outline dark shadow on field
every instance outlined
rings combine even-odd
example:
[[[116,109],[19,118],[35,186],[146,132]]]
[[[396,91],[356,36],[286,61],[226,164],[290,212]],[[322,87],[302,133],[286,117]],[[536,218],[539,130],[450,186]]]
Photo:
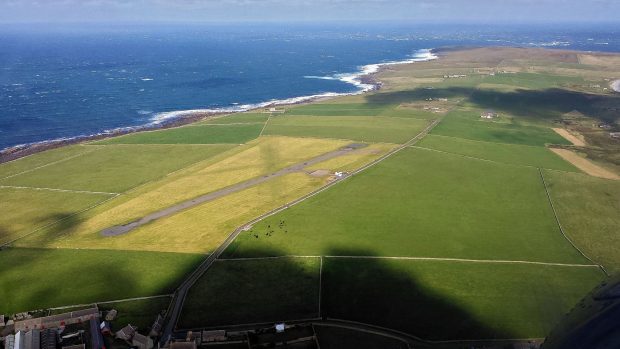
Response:
[[[60,213],[55,213],[47,215],[38,219],[31,230],[15,231],[0,225],[0,245],[5,244],[13,240],[18,239],[18,241],[23,238],[30,237],[37,237],[37,245],[34,247],[45,247],[47,242],[51,242],[53,238],[57,237],[59,233],[69,231],[81,222],[80,214],[75,214],[75,212],[64,212]]]
[[[135,255],[127,256],[125,251],[43,248],[33,247],[29,248],[13,247],[0,248],[0,313],[10,314],[16,312],[79,304],[83,304],[152,295],[170,294],[181,283],[183,278],[193,270],[198,262],[168,266],[166,264],[154,266],[151,271],[143,259],[143,254],[148,252],[135,252]],[[163,272],[162,278],[144,277],[144,274]],[[155,261],[157,256],[147,256],[148,260]],[[144,290],[145,283],[150,283],[148,290]],[[122,261],[118,261],[118,256],[123,256]]]
[[[325,317],[357,321],[398,330],[429,340],[468,339],[516,338],[510,332],[498,329],[502,324],[496,324],[492,327],[479,321],[476,317],[444,297],[433,293],[423,283],[395,267],[394,261],[377,259],[361,259],[329,258],[324,260],[323,275],[323,290],[322,313]],[[372,251],[363,251],[344,248],[330,250],[329,255],[354,256],[364,255],[373,256]]]
[[[319,277],[320,260],[316,258],[277,258],[273,259],[247,260],[224,260],[216,261],[188,292],[177,327],[182,328],[212,327],[254,323],[289,321],[299,319],[313,319],[318,317]]]
[[[120,268],[105,260],[91,258],[85,252],[79,259],[68,255],[64,258],[57,254],[57,249],[43,249],[7,248],[0,251],[0,260],[3,266],[0,272],[0,313],[10,314],[16,312],[27,311],[52,307],[88,303],[115,299],[125,294],[134,294],[138,286],[129,266]],[[38,267],[43,259],[51,267],[43,273]],[[16,273],[23,274],[19,279],[15,278]]]
[[[620,108],[620,95],[601,95],[556,88],[541,90],[534,90],[518,89],[514,91],[500,91],[462,87],[450,87],[429,89],[421,88],[403,91],[389,92],[383,92],[369,95],[365,97],[368,103],[408,103],[427,100],[429,98],[453,98],[458,97],[465,98],[478,107],[484,109],[490,108],[502,113],[508,113],[515,116],[546,120],[552,120],[575,110],[589,117],[608,123],[612,123],[617,119]]]
[[[85,220],[84,213],[68,212],[64,212],[62,213],[55,213],[41,218],[38,222],[36,230],[30,234],[24,236],[23,241],[27,241],[29,246],[38,247],[48,247],[60,236],[73,232],[77,226]]]
[[[408,273],[398,269],[390,261],[375,259],[323,258],[321,285],[321,317],[353,321],[394,329],[425,339],[434,340],[467,339],[515,338],[510,332],[500,329],[502,324],[485,324],[459,306],[442,296],[435,294]],[[298,297],[306,292],[298,288],[302,280],[311,280],[314,275],[303,275],[295,265],[296,258],[283,258],[218,262],[211,268],[216,268],[220,265],[230,263],[261,263],[261,272],[269,276],[262,278],[255,278],[256,268],[238,269],[229,273],[209,271],[195,284],[185,302],[178,328],[224,327],[233,324],[273,322],[300,319],[299,309],[309,309],[317,304],[316,299],[305,299],[301,306]],[[327,255],[371,256],[376,255],[371,251],[361,251],[335,247]],[[272,249],[251,251],[254,256],[280,256],[285,255]],[[275,268],[271,261],[290,264]],[[305,289],[319,286],[314,283],[305,283]],[[307,313],[303,318],[312,317],[312,313]],[[287,309],[283,304],[294,305]]]

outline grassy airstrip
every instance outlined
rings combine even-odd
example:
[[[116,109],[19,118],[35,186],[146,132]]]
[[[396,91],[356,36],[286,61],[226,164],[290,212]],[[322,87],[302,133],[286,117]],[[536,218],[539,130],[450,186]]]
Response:
[[[620,106],[617,97],[591,86],[614,74],[591,56],[540,50],[487,49],[450,52],[437,61],[391,67],[379,75],[385,87],[377,92],[285,108],[285,114],[253,112],[210,118],[182,127],[138,133],[48,151],[0,165],[0,244],[25,235],[0,252],[0,281],[0,313],[170,293],[197,263],[221,244],[232,231],[259,216],[327,185],[335,171],[351,172],[379,158],[415,137],[434,120],[441,120],[422,140],[296,205],[260,221],[239,236],[190,290],[178,327],[189,328],[256,322],[269,322],[325,316],[389,327],[427,339],[531,338],[543,336],[584,294],[606,277],[598,263],[611,272],[620,271],[620,240],[616,239],[620,194],[618,182],[590,177],[549,150],[548,145],[568,147],[570,143],[550,128],[568,126],[578,111],[580,127],[610,120],[609,106]],[[368,143],[367,147],[162,218],[120,236],[104,237],[99,233],[110,226],[128,223],[148,214],[308,160],[355,142]],[[148,324],[164,306],[165,299],[119,303],[129,320]],[[582,134],[595,147],[582,150],[585,154],[606,154],[609,141],[598,128]],[[492,120],[481,120],[480,112],[493,108],[499,116]],[[614,157],[604,155],[597,158],[599,164]],[[443,78],[447,74],[468,75],[462,78]]]

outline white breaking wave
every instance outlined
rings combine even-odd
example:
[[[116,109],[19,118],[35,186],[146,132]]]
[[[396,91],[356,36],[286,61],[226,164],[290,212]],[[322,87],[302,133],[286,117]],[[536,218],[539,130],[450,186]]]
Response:
[[[433,60],[439,58],[429,49],[423,49],[417,51],[407,59],[399,61],[392,61],[381,63],[365,65],[360,67],[358,72],[350,73],[336,74],[332,76],[305,76],[305,78],[313,79],[336,80],[351,84],[357,87],[357,91],[349,93],[328,92],[314,95],[310,95],[278,100],[272,100],[253,104],[235,105],[230,107],[213,109],[200,109],[188,110],[165,112],[156,114],[151,120],[153,125],[158,125],[172,119],[180,118],[190,116],[199,113],[209,114],[220,113],[230,113],[241,112],[280,105],[296,104],[322,98],[350,95],[355,95],[363,93],[376,89],[376,85],[363,82],[362,77],[378,72],[382,67]]]
[[[385,66],[405,64],[433,60],[438,58],[432,51],[431,49],[422,49],[413,54],[409,59],[367,65],[359,67],[359,72],[338,74],[331,76],[305,76],[305,78],[331,80],[338,80],[355,86],[359,89],[357,93],[363,93],[375,89],[376,85],[364,83],[362,80],[363,77],[378,72],[381,68]]]
[[[330,76],[304,76],[304,78],[308,79],[312,79],[329,80],[339,80],[338,78]]]
[[[43,145],[66,141],[86,139],[90,139],[94,137],[110,135],[150,129],[166,123],[175,119],[189,117],[198,114],[212,114],[246,112],[250,110],[281,105],[297,104],[314,100],[321,98],[326,98],[350,95],[356,95],[376,89],[376,85],[362,82],[362,77],[378,72],[382,67],[387,66],[405,64],[433,60],[439,58],[429,49],[422,49],[411,55],[411,58],[400,61],[393,61],[362,66],[358,72],[354,73],[337,74],[333,76],[329,77],[307,76],[306,78],[315,78],[329,80],[339,80],[353,85],[359,88],[357,91],[349,93],[328,92],[319,94],[295,97],[277,100],[273,100],[257,103],[240,105],[237,103],[230,107],[210,109],[197,109],[163,112],[155,114],[151,119],[150,123],[143,125],[122,127],[105,130],[101,132],[88,135],[81,135],[73,137],[63,137],[55,139],[12,146],[1,150],[0,153],[10,150],[15,150],[37,145]],[[152,81],[152,78],[141,78],[142,81]],[[142,110],[137,113],[147,112]]]

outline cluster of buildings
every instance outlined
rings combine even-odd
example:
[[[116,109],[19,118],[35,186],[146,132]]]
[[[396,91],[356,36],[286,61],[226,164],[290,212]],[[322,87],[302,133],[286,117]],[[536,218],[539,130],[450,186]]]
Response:
[[[222,330],[212,330],[190,331],[178,333],[174,340],[168,344],[168,349],[181,349],[214,348],[227,346],[234,347],[244,347],[249,349],[270,348],[296,348],[319,349],[316,333],[312,324],[303,324],[287,325],[283,323],[279,323],[274,326],[256,328],[249,330],[230,331]]]
[[[444,79],[453,78],[463,78],[467,77],[467,75],[459,74],[456,74],[452,75],[443,75]]]
[[[106,343],[118,342],[123,347],[130,347],[138,349],[152,349],[154,345],[153,338],[159,336],[163,322],[163,318],[160,314],[154,324],[148,336],[137,332],[137,327],[128,325],[113,333],[111,327],[111,323],[116,317],[118,311],[114,310],[107,311],[105,318],[97,307],[93,307],[72,312],[42,317],[34,317],[28,313],[15,314],[12,319],[5,321],[4,316],[0,315],[0,339],[3,343],[3,349],[106,349]]]
[[[33,317],[27,313],[16,314],[12,319],[5,322],[1,315],[0,330],[4,344],[4,349],[84,349],[88,348],[99,349],[103,348],[103,337],[98,329],[99,323],[99,311],[96,307],[73,312],[43,317]]]
[[[271,108],[264,109],[262,113],[277,114],[283,114],[287,111],[285,109],[281,109],[273,107],[269,107]]]

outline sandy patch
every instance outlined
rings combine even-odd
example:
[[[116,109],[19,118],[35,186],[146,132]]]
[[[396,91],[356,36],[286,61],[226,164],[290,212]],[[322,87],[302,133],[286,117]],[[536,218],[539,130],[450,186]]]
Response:
[[[554,131],[572,143],[577,146],[585,146],[586,144],[584,140],[583,140],[581,136],[576,136],[569,132],[565,129],[559,128],[553,128]]]
[[[620,180],[620,176],[619,176],[612,172],[599,166],[571,151],[566,149],[561,149],[551,148],[552,151],[584,172],[592,176],[603,178],[616,180]]]

